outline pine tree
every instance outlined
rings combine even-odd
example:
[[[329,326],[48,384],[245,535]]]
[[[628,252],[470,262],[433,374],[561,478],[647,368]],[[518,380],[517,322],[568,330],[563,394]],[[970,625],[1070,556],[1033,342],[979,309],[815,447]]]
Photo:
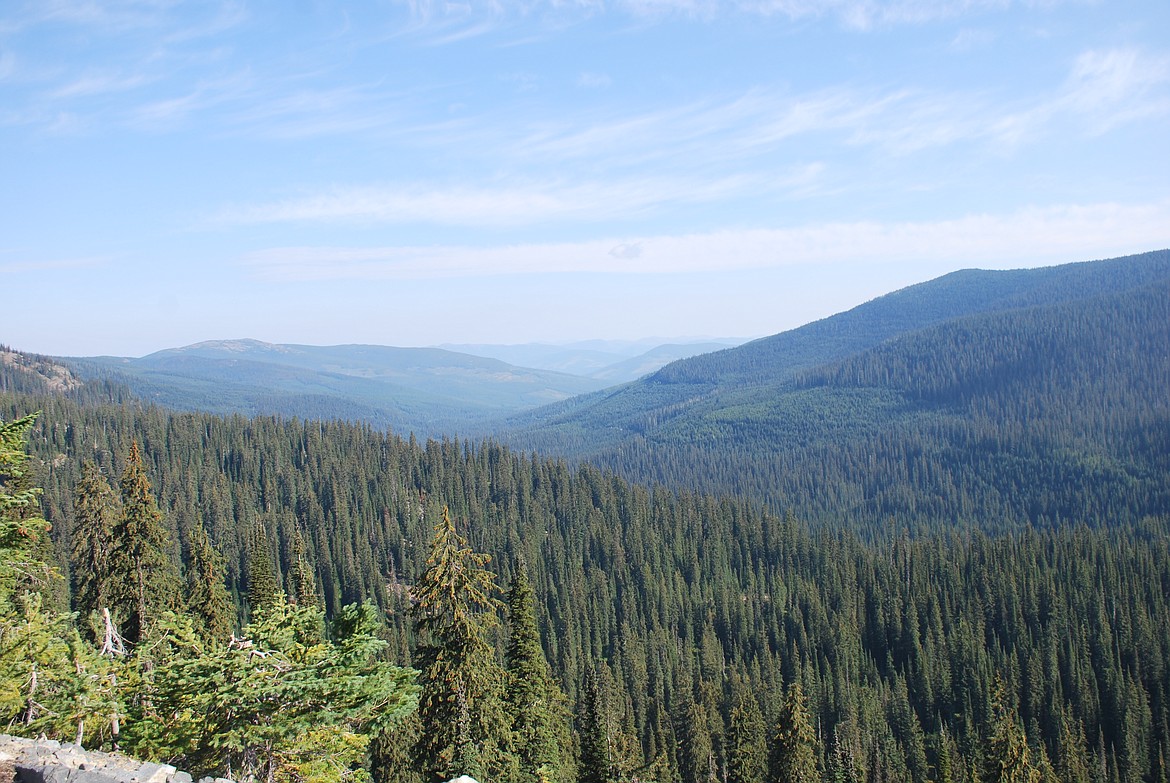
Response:
[[[170,537],[146,476],[137,442],[131,446],[120,482],[122,515],[114,531],[114,543],[110,558],[110,601],[120,610],[122,635],[128,642],[137,643],[146,638],[153,623],[163,611],[174,608],[179,604],[177,570],[170,554]]]
[[[420,732],[415,751],[417,762],[427,776],[445,781],[466,773],[480,781],[510,778],[509,729],[502,702],[504,675],[486,634],[496,621],[495,611],[500,602],[495,597],[494,575],[484,568],[491,557],[473,551],[455,529],[446,506],[435,528],[426,569],[414,587],[411,611],[420,640],[415,656],[422,689],[419,704]]]
[[[785,696],[773,735],[772,747],[770,752],[768,778],[769,783],[816,783],[820,778],[816,737],[810,719],[804,694],[799,680],[795,680],[786,689]]]
[[[121,514],[120,499],[94,462],[87,460],[82,467],[81,476],[74,489],[74,514],[71,542],[70,560],[73,591],[73,608],[78,612],[83,623],[104,608],[110,608],[110,560],[114,544],[114,531]],[[96,635],[96,629],[90,628],[91,635]]]
[[[533,592],[523,563],[519,563],[508,596],[509,638],[505,656],[505,667],[508,677],[505,698],[511,724],[520,774],[519,780],[546,783],[568,783],[576,777],[569,761],[571,751],[566,698],[552,676],[541,645],[533,603]]]
[[[207,633],[211,638],[227,641],[235,627],[234,612],[225,584],[226,571],[224,558],[215,549],[209,536],[202,526],[197,524],[191,529],[187,577],[187,605],[198,630]]]
[[[700,703],[690,701],[685,704],[679,717],[676,732],[678,739],[678,747],[677,751],[679,770],[683,783],[716,783],[718,776],[715,769],[714,753],[707,709]]]

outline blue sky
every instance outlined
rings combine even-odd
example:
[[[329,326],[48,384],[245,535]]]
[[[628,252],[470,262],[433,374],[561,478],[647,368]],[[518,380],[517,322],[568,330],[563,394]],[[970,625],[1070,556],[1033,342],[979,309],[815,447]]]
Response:
[[[209,339],[249,337],[275,342],[409,345],[770,334],[828,315],[897,288],[965,267],[1012,268],[1105,258],[1170,246],[1170,3],[982,0],[435,0],[340,2],[285,0],[8,0],[0,6],[0,274],[5,282],[0,341],[18,349],[60,355],[132,355]]]

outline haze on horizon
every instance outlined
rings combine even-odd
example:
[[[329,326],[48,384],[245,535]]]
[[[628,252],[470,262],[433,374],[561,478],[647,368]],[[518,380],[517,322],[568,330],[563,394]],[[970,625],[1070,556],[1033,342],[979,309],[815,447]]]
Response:
[[[17,0],[0,11],[0,271],[7,286],[0,341],[20,350],[59,355],[138,355],[206,340],[249,337],[273,343],[418,345],[549,342],[661,335],[756,336],[776,333],[955,269],[1037,266],[1118,256],[1170,246],[1170,40],[1170,6],[1161,0],[1131,2],[972,0],[581,0],[577,2],[385,2],[342,8],[326,3],[298,7],[250,1]]]

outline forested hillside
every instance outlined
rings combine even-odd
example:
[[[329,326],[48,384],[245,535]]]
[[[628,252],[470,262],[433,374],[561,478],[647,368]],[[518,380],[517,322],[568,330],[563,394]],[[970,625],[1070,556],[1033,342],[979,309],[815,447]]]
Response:
[[[959,522],[985,528],[1082,522],[1094,526],[1132,523],[1168,507],[1170,400],[1163,391],[1170,380],[1170,251],[1136,257],[1018,272],[960,272],[883,297],[838,316],[733,349],[678,362],[637,383],[538,411],[519,421],[525,427],[506,436],[512,444],[579,456],[634,480],[755,498],[779,513],[793,508],[801,517],[873,531],[891,524],[917,529]]]
[[[480,427],[486,421],[604,387],[606,382],[564,373],[514,366],[498,360],[433,348],[404,348],[370,345],[311,346],[270,344],[255,340],[230,340],[206,342],[157,352],[141,358],[98,357],[58,359],[84,379],[108,379],[127,387],[137,397],[172,409],[248,415],[263,414],[366,422],[388,430],[438,436]]]
[[[753,502],[641,487],[593,468],[515,453],[493,443],[414,442],[355,425],[169,413],[133,404],[97,403],[112,387],[59,394],[4,372],[0,419],[42,410],[30,437],[35,469],[59,553],[68,552],[82,460],[95,460],[108,477],[121,474],[136,442],[171,539],[171,558],[190,570],[193,545],[203,530],[227,559],[226,583],[242,614],[249,586],[249,536],[258,521],[275,551],[277,584],[296,595],[298,561],[309,561],[326,613],[336,615],[342,605],[372,596],[383,613],[391,657],[408,663],[418,642],[409,610],[411,589],[427,569],[428,541],[445,505],[472,549],[488,555],[498,585],[511,584],[522,559],[532,583],[541,645],[574,711],[580,780],[757,781],[778,771],[828,780],[965,780],[1164,781],[1170,721],[1170,530],[1165,513],[1123,526],[1071,513],[1057,525],[987,536],[973,514],[913,537],[895,516],[879,535],[854,535],[844,509],[834,529],[764,512]],[[857,384],[878,366],[861,359],[801,379],[800,394],[831,382]],[[963,403],[963,394],[945,383],[914,385],[914,393],[941,406]],[[406,764],[378,772],[386,779],[417,780]],[[502,660],[507,640],[501,627],[487,637]],[[1147,447],[1164,461],[1165,440]],[[391,736],[382,757],[398,757]]]

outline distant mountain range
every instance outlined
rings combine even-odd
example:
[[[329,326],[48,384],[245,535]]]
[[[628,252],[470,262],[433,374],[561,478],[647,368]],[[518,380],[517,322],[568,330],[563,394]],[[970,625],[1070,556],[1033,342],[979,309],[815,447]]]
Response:
[[[514,413],[611,386],[653,371],[678,358],[724,346],[730,341],[646,346],[635,343],[584,344],[560,346],[467,346],[464,352],[438,348],[406,348],[366,345],[317,346],[272,344],[250,339],[205,342],[155,353],[141,358],[90,357],[59,360],[83,379],[108,378],[126,384],[135,396],[170,408],[218,413],[275,414],[305,418],[363,421],[399,432],[429,436],[482,431],[488,423]],[[492,355],[534,360],[532,366],[519,366]],[[572,373],[559,367],[580,369]]]
[[[1018,271],[964,270],[886,295],[833,317],[737,347],[677,361],[637,381],[519,414],[500,433],[512,445],[599,463],[635,481],[750,497],[810,518],[843,515],[866,524],[911,524],[961,509],[973,517],[1044,523],[1075,517],[1108,521],[1111,514],[1167,513],[1170,504],[1170,250],[1117,259]]]
[[[1124,258],[1014,271],[964,270],[906,288],[797,329],[727,348],[720,341],[651,347],[620,344],[476,346],[416,349],[353,345],[323,347],[268,344],[250,340],[208,342],[133,359],[103,357],[54,360],[10,354],[0,366],[0,388],[76,388],[80,381],[107,381],[108,398],[128,393],[173,409],[360,421],[422,436],[492,437],[518,448],[596,464],[635,482],[738,496],[815,521],[847,520],[853,529],[938,525],[942,519],[979,526],[1057,525],[1072,519],[1105,526],[1170,513],[1170,250]]]

